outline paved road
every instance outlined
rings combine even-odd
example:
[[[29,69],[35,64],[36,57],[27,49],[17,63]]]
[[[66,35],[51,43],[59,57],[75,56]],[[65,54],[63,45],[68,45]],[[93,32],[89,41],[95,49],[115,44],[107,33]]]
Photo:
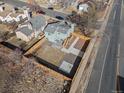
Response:
[[[56,16],[60,16],[61,17],[64,19],[69,15],[61,12],[55,11],[42,7],[40,7],[43,12],[47,15],[51,17],[57,18],[56,17]],[[21,7],[21,8],[25,6],[29,6],[27,7],[31,6],[31,5],[25,2],[24,2],[17,0],[0,0],[2,1],[9,4],[17,7]],[[34,7],[36,7],[35,5]],[[33,5],[32,4],[32,6],[33,6]]]
[[[117,62],[118,48],[119,41],[120,27],[121,8],[121,6],[122,0],[115,0],[112,11],[111,12],[108,23],[107,24],[107,25],[104,36],[101,43],[97,56],[96,61],[94,65],[93,71],[92,71],[90,79],[88,86],[86,90],[86,93],[115,93],[116,91],[116,81],[117,69],[116,71],[117,66]]]
[[[119,45],[117,46],[119,46],[118,50],[119,52],[119,56],[118,54],[119,58],[118,63],[119,61],[118,69],[119,67],[118,72],[119,72],[118,75],[118,84],[117,82],[119,90],[120,91],[122,92],[123,90],[123,93],[124,93],[124,0],[122,0],[122,6],[121,19],[120,28],[120,32]]]
[[[123,0],[122,7],[123,12],[122,10],[121,20],[120,31],[120,41],[119,39],[120,45],[119,43],[120,47],[120,71],[119,71],[121,76],[124,77],[124,0]]]

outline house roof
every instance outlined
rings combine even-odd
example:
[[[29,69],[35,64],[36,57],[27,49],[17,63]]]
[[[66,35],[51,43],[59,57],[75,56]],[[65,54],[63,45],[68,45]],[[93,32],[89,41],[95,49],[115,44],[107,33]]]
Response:
[[[71,35],[69,34],[73,31],[71,29],[73,28],[69,25],[63,22],[58,22],[56,23],[50,24],[45,28],[44,32],[47,39],[52,42],[60,45],[61,44],[63,43],[64,39],[65,39]]]
[[[46,25],[46,19],[41,15],[39,15],[34,17],[29,21],[33,24],[32,25],[33,29],[37,30],[42,29],[40,28]]]
[[[46,25],[46,21],[44,17],[41,15],[40,15],[33,17],[30,21],[31,27],[32,25],[32,31],[31,28],[30,30],[28,26],[29,22],[27,22],[22,25],[20,25],[22,26],[18,28],[17,31],[20,31],[27,36],[31,35],[34,31],[37,31]],[[41,31],[42,31],[42,30],[41,29]]]
[[[68,29],[70,29],[70,25],[69,27],[67,24],[60,22],[55,22],[57,23],[48,24],[48,25],[45,30],[45,32],[54,33],[55,32],[59,32],[65,34],[66,34]]]
[[[26,36],[30,36],[34,31],[28,28],[28,26],[24,26],[26,27],[22,27],[22,28],[17,31],[19,31],[26,35]]]

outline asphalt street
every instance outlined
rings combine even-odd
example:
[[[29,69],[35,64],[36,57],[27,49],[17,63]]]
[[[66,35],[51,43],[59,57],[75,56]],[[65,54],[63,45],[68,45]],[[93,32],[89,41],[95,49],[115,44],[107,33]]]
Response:
[[[120,65],[119,69],[120,67],[119,71],[120,77],[121,75],[124,79],[124,0],[122,2],[122,8],[121,19],[120,32],[120,36],[119,43],[120,51],[119,49],[120,53]]]
[[[60,17],[64,19],[69,15],[61,12],[51,10],[40,6],[40,9],[47,15],[51,17],[57,18],[56,17],[56,16]],[[11,5],[16,6],[14,7],[19,7],[23,8],[25,6],[29,6],[27,7],[31,6],[30,4],[29,4],[25,2],[23,2],[19,0],[0,0]],[[31,5],[34,6],[35,8],[36,6],[36,5]],[[32,7],[32,8],[33,8],[34,7]]]
[[[117,93],[122,92],[120,93],[124,93],[124,0],[122,0],[122,7],[121,16],[120,29],[120,38],[119,38],[118,51],[119,51],[118,54],[119,52],[118,57],[119,57],[118,60],[119,64],[118,65],[118,80],[117,81],[118,91],[120,91]]]
[[[115,93],[116,91],[116,83],[117,77],[116,79],[117,71],[118,54],[119,53],[118,50],[119,41],[120,29],[121,10],[122,0],[115,0],[113,7],[113,8],[109,17],[109,18],[104,35],[104,36],[100,45],[96,60],[95,61],[95,62],[88,85],[87,90],[86,88],[86,93]],[[124,36],[123,37],[124,39]]]

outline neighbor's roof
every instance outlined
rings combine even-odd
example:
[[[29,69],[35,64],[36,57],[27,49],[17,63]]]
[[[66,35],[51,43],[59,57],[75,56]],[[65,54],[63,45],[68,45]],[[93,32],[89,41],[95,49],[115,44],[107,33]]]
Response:
[[[33,17],[30,21],[32,26],[32,30],[28,28],[28,26],[29,22],[24,23],[23,25],[28,25],[26,26],[22,26],[20,29],[19,27],[17,31],[20,31],[27,36],[31,35],[34,31],[36,31],[40,29],[44,26],[46,25],[46,21],[44,17],[41,15],[40,15]],[[41,29],[41,31],[42,31],[42,30]]]
[[[40,28],[46,25],[46,19],[41,15],[39,15],[34,17],[29,21],[32,23],[33,29],[37,30],[42,29]]]
[[[28,28],[28,26],[26,26],[24,27],[19,29],[18,31],[19,31],[26,35],[26,36],[30,36],[34,31]]]

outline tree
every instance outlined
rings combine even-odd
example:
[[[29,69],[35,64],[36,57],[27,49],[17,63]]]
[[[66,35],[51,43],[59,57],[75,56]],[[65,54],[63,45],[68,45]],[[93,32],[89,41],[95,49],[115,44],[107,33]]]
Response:
[[[72,14],[67,17],[67,21],[69,21],[76,24],[77,26],[84,35],[90,35],[88,34],[92,32],[91,28],[95,28],[96,26],[97,19],[96,12],[96,5],[94,3],[90,2],[89,2],[92,6],[91,5],[88,9],[88,12],[84,12],[78,13],[74,11],[73,10]]]
[[[87,15],[83,15],[83,16],[79,14],[75,13],[77,12],[72,12],[72,15],[68,16],[67,19],[69,21],[76,24],[77,26],[84,35],[85,33],[84,34],[86,27],[87,29],[88,23],[88,16]]]

